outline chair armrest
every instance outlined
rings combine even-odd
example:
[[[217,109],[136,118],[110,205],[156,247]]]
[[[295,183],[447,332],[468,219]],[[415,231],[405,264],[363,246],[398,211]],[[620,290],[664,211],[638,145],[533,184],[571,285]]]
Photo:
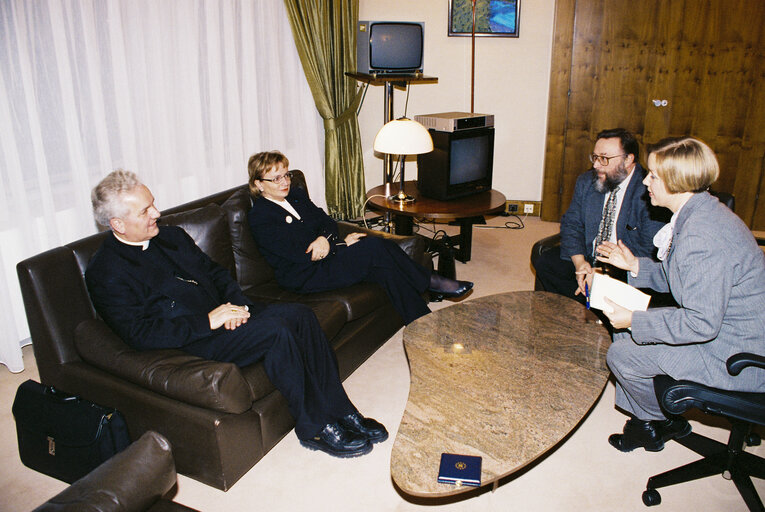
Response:
[[[727,361],[726,364],[729,374],[736,376],[745,368],[749,366],[755,366],[761,368],[765,368],[765,357],[749,353],[742,353],[731,356]]]
[[[84,361],[119,378],[124,379],[144,388],[185,403],[209,409],[236,414],[243,413],[251,408],[253,399],[250,388],[237,365],[203,359],[175,349],[138,351],[125,344],[102,320],[92,319],[80,323],[75,330],[75,345]]]
[[[541,254],[552,248],[560,245],[561,239],[560,233],[543,238],[537,241],[532,247],[530,258],[532,263],[536,261]]]
[[[90,511],[141,511],[149,508],[173,488],[177,480],[176,470],[169,442],[162,435],[149,430],[142,437],[38,508],[33,512],[50,512],[67,510]]]

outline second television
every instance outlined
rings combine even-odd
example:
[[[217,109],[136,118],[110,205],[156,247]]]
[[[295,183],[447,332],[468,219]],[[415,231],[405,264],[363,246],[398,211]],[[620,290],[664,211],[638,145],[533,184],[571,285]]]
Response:
[[[439,131],[431,129],[429,131],[433,139],[434,148],[432,152],[418,155],[418,189],[420,194],[438,200],[448,200],[490,190],[492,186],[494,140],[494,128],[478,128],[451,132]]]

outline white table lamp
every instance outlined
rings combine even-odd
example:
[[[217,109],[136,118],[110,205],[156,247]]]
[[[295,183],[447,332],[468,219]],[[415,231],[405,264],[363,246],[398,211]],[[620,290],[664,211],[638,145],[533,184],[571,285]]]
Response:
[[[399,193],[388,198],[397,202],[411,202],[415,199],[404,192],[404,168],[406,156],[427,153],[433,150],[433,141],[427,129],[421,124],[405,117],[403,117],[387,123],[379,130],[375,138],[373,147],[375,151],[399,156],[401,165],[400,176],[400,188]]]

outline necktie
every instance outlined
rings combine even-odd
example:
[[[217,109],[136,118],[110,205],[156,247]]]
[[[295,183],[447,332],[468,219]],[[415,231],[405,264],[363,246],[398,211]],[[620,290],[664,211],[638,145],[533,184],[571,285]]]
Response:
[[[604,241],[608,241],[610,239],[613,227],[616,205],[616,195],[619,189],[617,185],[610,193],[603,210],[603,215],[593,249],[593,254],[595,253],[595,249]]]

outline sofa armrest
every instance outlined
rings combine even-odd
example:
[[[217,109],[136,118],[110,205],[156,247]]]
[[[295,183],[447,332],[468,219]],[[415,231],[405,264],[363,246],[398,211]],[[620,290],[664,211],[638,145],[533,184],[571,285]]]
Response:
[[[239,414],[249,410],[252,405],[252,396],[249,386],[237,366],[233,364],[207,360],[173,349],[138,351],[128,346],[100,319],[82,321],[75,330],[75,345],[83,360],[105,371],[152,391],[188,404],[218,411]]]
[[[35,509],[34,512],[93,511],[144,511],[149,509],[175,486],[177,479],[175,466],[169,442],[161,435],[153,431],[149,431],[124,450],[111,458],[44,504]],[[173,510],[194,510],[173,503]]]
[[[409,255],[412,260],[421,264],[427,268],[432,268],[432,260],[426,253],[426,242],[422,237],[414,235],[405,236],[388,233],[381,231],[369,229],[347,222],[340,221],[337,222],[340,238],[343,239],[349,234],[355,232],[360,232],[368,235],[381,237],[389,239],[396,243]]]

